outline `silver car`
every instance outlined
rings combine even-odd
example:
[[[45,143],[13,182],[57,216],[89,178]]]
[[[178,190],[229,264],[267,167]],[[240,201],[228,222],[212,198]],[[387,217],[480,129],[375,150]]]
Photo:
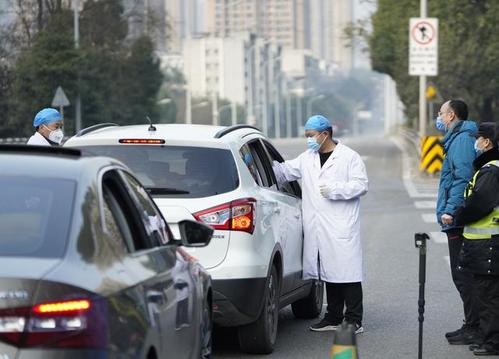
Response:
[[[0,359],[47,358],[135,358],[142,359],[165,358],[211,358],[212,306],[211,278],[197,262],[179,246],[205,246],[211,238],[212,228],[187,220],[181,223],[182,239],[175,241],[165,220],[143,187],[122,163],[103,157],[83,158],[77,150],[21,146],[0,146]]]

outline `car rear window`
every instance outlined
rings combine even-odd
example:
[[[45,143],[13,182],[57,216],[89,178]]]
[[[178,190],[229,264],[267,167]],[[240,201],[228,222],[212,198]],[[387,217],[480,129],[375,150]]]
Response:
[[[49,178],[33,178],[4,176],[0,178],[0,256],[10,256],[56,258],[62,257],[66,246],[70,225],[76,185],[75,181]]]
[[[229,192],[235,190],[239,184],[237,169],[231,151],[224,149],[195,147],[191,146],[173,146],[120,145],[116,146],[86,146],[81,148],[84,155],[92,155],[113,157],[121,161],[129,167],[140,181],[150,192],[154,197],[195,198],[206,197]]]

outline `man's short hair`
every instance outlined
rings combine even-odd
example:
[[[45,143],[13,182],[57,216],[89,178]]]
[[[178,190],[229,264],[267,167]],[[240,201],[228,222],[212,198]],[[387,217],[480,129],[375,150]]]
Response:
[[[325,131],[328,132],[330,138],[333,138],[333,131],[332,127],[327,128]]]
[[[468,118],[468,107],[466,103],[464,101],[460,100],[450,100],[449,102],[449,106],[451,110],[455,113],[456,117],[460,120],[467,120]]]

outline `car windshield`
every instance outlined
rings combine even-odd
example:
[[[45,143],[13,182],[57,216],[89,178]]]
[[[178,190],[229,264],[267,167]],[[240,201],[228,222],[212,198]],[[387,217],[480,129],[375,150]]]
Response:
[[[121,145],[117,146],[87,146],[81,148],[84,155],[92,155],[113,157],[126,164],[154,197],[170,197],[195,198],[206,197],[229,192],[235,190],[239,183],[237,171],[232,154],[229,150],[221,149],[184,146],[146,146]]]
[[[74,181],[49,178],[31,178],[12,176],[2,176],[0,180],[0,233],[0,256],[38,257],[45,258],[59,258],[64,254],[70,226],[76,184]]]

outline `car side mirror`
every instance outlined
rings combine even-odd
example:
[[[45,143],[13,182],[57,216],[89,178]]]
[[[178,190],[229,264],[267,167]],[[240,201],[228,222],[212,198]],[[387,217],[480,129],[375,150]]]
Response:
[[[179,222],[179,227],[181,238],[181,245],[188,247],[203,247],[208,245],[211,240],[214,230],[210,227],[200,223],[194,221],[188,220],[183,221]]]

